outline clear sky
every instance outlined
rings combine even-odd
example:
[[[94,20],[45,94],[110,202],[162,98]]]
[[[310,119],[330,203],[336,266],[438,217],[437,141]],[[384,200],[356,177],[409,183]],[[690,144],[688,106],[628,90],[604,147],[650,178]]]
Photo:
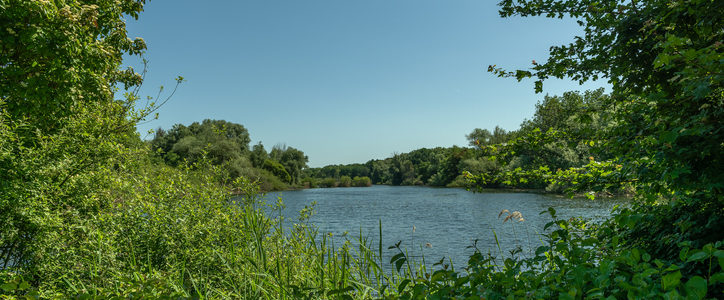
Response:
[[[487,65],[494,64],[511,69],[531,66],[531,60],[545,61],[550,45],[570,42],[581,29],[571,20],[536,18],[499,18],[495,1],[465,0],[376,0],[354,1],[324,0],[193,1],[181,0],[154,0],[147,4],[138,21],[128,19],[129,36],[144,38],[148,46],[149,71],[141,95],[154,95],[159,86],[171,87],[177,74],[187,78],[170,102],[160,109],[159,120],[138,126],[143,137],[150,128],[168,128],[177,123],[187,124],[205,119],[222,119],[244,125],[250,132],[253,145],[261,140],[268,150],[279,142],[300,149],[308,155],[310,167],[362,162],[424,147],[466,145],[465,135],[475,128],[494,128],[497,124],[508,130],[516,129],[524,119],[532,117],[535,103],[546,94],[557,95],[569,90],[595,89],[606,84],[599,82],[582,86],[570,81],[549,81],[544,86],[544,94],[534,94],[532,81],[517,82],[513,79],[498,78],[487,72]]]

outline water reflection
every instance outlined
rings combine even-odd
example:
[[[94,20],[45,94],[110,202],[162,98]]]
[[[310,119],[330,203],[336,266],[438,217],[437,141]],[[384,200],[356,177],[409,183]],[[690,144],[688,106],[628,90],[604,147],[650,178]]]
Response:
[[[624,204],[625,200],[615,199],[586,200],[528,193],[473,193],[460,189],[413,187],[374,186],[365,188],[312,189],[297,191],[288,191],[268,194],[267,199],[283,198],[286,208],[283,214],[288,221],[297,220],[299,211],[316,200],[317,204],[311,222],[317,225],[321,233],[331,233],[338,238],[345,232],[350,232],[350,238],[359,235],[359,230],[377,244],[379,232],[378,225],[381,219],[384,250],[400,241],[412,256],[424,255],[427,262],[438,261],[441,257],[451,258],[456,267],[464,265],[473,250],[469,247],[477,239],[477,247],[483,251],[497,253],[501,250],[506,253],[518,246],[534,249],[541,244],[538,234],[551,219],[549,215],[539,213],[554,206],[560,218],[581,217],[599,222],[609,216],[612,208],[618,204]],[[526,221],[520,222],[514,220],[503,223],[503,217],[498,216],[503,209],[520,212]],[[494,233],[497,234],[501,249],[497,246]],[[384,256],[394,255],[393,249]]]

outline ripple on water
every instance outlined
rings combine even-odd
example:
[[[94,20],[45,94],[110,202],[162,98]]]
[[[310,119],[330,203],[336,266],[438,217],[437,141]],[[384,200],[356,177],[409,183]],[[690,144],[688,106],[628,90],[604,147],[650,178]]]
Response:
[[[424,254],[427,262],[436,261],[443,257],[451,258],[456,265],[464,264],[473,250],[468,248],[476,239],[479,250],[498,253],[493,232],[497,235],[504,253],[518,245],[534,248],[539,242],[536,233],[541,232],[545,224],[550,221],[550,216],[538,214],[550,207],[554,207],[562,219],[578,216],[599,221],[608,217],[614,205],[626,202],[619,199],[601,199],[597,200],[575,199],[528,193],[472,193],[462,189],[380,186],[352,188],[315,189],[270,193],[265,197],[272,200],[281,195],[286,207],[284,213],[286,220],[296,220],[299,211],[316,200],[315,214],[311,220],[324,233],[330,232],[338,237],[346,231],[353,236],[359,235],[359,229],[373,241],[378,241],[378,221],[382,221],[383,249],[400,241],[415,257]],[[522,212],[525,222],[504,222],[497,217],[503,209]],[[396,254],[390,250],[385,256]]]

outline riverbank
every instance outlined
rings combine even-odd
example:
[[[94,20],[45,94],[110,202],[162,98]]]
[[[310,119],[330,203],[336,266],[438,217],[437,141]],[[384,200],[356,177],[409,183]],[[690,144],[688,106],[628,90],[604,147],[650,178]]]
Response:
[[[525,193],[547,195],[558,196],[566,198],[587,198],[592,194],[584,193],[575,193],[572,195],[558,191],[552,191],[544,189],[524,188],[509,188],[505,187],[497,188],[486,188],[471,190],[471,187],[457,186],[440,186],[418,185],[407,185],[372,184],[361,187],[385,186],[396,187],[424,187],[444,189],[460,189],[476,193]],[[348,188],[354,186],[318,186],[314,187],[295,185],[297,186],[290,186],[286,189],[261,191],[265,193],[287,191],[295,191],[318,188],[324,189],[341,188]],[[593,193],[594,198],[625,198],[630,199],[634,197],[634,195],[632,191],[618,193],[604,192]]]

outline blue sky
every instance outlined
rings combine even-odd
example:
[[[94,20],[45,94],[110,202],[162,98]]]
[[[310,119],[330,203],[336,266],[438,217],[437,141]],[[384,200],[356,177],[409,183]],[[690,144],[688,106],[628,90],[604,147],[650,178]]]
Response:
[[[573,21],[541,18],[499,18],[495,1],[370,0],[360,1],[318,0],[292,1],[154,1],[147,4],[138,21],[128,19],[129,37],[144,37],[149,49],[145,56],[149,61],[149,71],[141,95],[154,95],[160,85],[171,87],[177,75],[187,78],[170,102],[160,109],[160,119],[138,127],[143,137],[150,128],[168,128],[177,123],[187,124],[205,119],[222,119],[244,125],[250,132],[253,145],[260,140],[269,150],[273,145],[282,143],[305,151],[312,167],[359,162],[389,157],[396,152],[405,152],[424,147],[466,145],[465,135],[475,128],[492,128],[498,125],[508,130],[516,129],[523,120],[532,116],[534,104],[546,94],[557,95],[569,90],[584,90],[607,86],[602,81],[581,86],[574,82],[561,80],[545,82],[543,94],[534,94],[532,81],[518,82],[512,79],[498,78],[487,72],[487,65],[494,64],[511,69],[531,66],[531,60],[545,61],[549,46],[569,42],[581,30]],[[130,59],[125,63],[136,66],[138,62]]]

